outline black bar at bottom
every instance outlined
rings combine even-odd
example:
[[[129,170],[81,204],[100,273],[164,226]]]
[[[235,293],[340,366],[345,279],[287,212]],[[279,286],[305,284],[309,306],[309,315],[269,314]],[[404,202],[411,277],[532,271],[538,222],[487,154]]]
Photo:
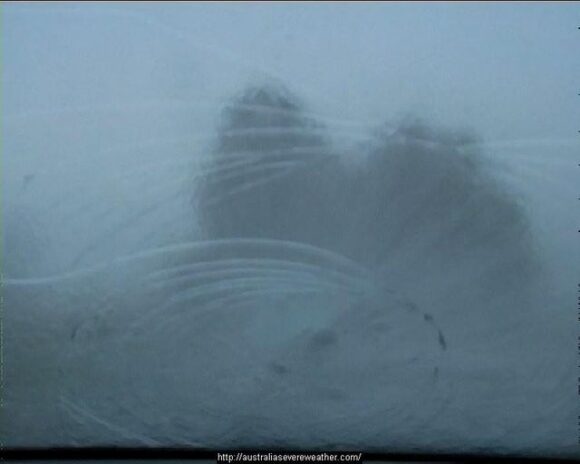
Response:
[[[355,454],[361,451],[327,450],[277,450],[273,449],[265,450],[247,450],[243,449],[214,451],[210,450],[183,448],[126,448],[104,447],[78,447],[56,448],[5,448],[0,450],[0,458],[6,461],[63,460],[178,460],[208,460],[217,461],[217,453],[236,453],[241,450],[245,455],[270,453],[274,454],[295,453],[313,454],[318,453],[351,453]],[[363,453],[362,462],[372,461],[423,462],[500,462],[521,463],[576,462],[574,458],[542,457],[528,457],[486,454],[448,454],[438,453],[434,454],[420,453]]]

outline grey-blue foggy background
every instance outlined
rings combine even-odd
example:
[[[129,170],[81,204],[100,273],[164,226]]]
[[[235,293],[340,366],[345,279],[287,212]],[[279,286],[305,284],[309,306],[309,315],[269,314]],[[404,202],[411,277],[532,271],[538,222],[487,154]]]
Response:
[[[516,455],[578,456],[577,396],[578,176],[580,113],[580,6],[576,3],[279,3],[82,3],[2,5],[2,273],[3,367],[1,436],[2,446],[182,446],[221,448],[355,449],[369,451],[504,453]]]

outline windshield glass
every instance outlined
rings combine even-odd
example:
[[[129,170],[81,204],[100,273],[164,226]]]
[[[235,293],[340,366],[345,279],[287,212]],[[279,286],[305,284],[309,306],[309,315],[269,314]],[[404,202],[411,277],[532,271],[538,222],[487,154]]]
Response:
[[[580,97],[580,6],[576,3],[86,3],[4,4],[2,35],[2,439],[3,447],[189,447],[197,449],[344,450],[578,456],[576,327],[579,268],[577,204]]]

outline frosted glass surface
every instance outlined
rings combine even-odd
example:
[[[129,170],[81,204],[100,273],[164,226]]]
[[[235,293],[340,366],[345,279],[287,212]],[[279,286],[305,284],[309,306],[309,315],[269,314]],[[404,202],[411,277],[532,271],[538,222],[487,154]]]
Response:
[[[577,330],[578,262],[578,168],[580,109],[580,6],[575,3],[491,4],[153,3],[79,4],[3,4],[2,50],[2,277],[3,367],[1,441],[4,447],[87,446],[300,449],[504,454],[534,456],[578,456]]]

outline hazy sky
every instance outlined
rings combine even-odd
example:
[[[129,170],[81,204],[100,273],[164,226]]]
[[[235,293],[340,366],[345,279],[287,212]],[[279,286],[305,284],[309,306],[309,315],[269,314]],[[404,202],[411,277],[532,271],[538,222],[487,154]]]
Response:
[[[227,89],[229,83],[270,75],[278,77],[320,112],[369,122],[411,113],[431,117],[440,123],[471,127],[493,139],[536,137],[574,137],[580,120],[579,83],[580,4],[576,3],[286,3],[158,3],[4,5],[4,54],[5,112],[28,107],[45,107],[54,104],[86,104],[160,97],[198,98]]]

